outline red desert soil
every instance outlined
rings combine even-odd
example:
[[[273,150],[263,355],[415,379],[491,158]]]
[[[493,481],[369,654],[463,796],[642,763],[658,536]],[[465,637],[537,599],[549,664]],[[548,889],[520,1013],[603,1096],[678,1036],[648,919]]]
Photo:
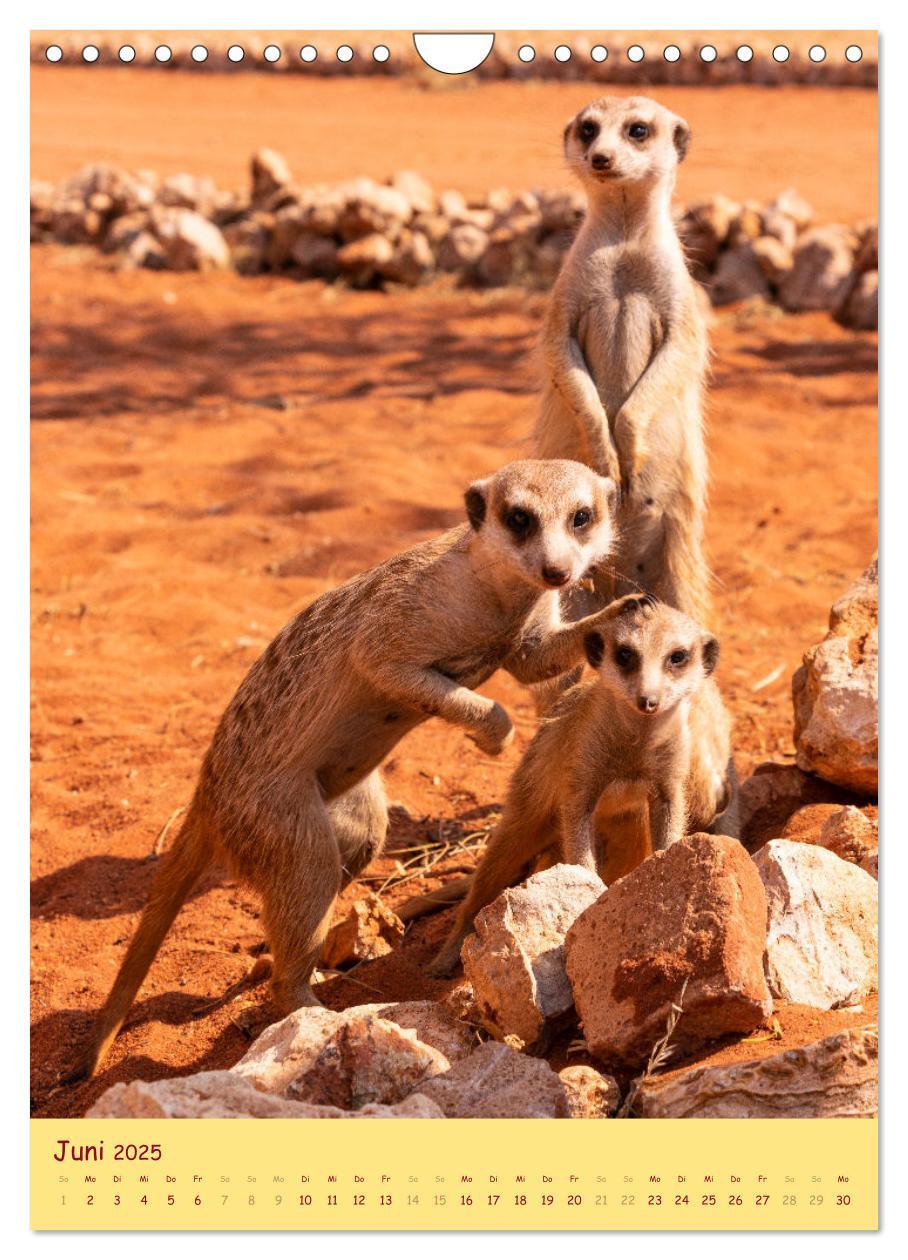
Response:
[[[104,160],[132,169],[147,167],[166,175],[187,171],[212,176],[223,188],[245,186],[249,155],[263,144],[281,151],[304,186],[366,174],[382,180],[401,167],[419,171],[438,188],[453,187],[469,194],[497,188],[560,187],[566,182],[561,153],[561,132],[567,118],[604,88],[585,82],[468,82],[435,76],[430,87],[414,79],[308,78],[302,74],[224,73],[39,65],[32,68],[31,114],[32,178],[58,181],[82,164]],[[814,206],[821,220],[850,222],[877,214],[877,96],[868,89],[733,86],[716,89],[658,86],[651,94],[687,118],[694,131],[694,147],[679,174],[677,197],[682,204],[715,193],[766,202],[791,184]]]
[[[268,639],[302,606],[331,585],[461,520],[460,495],[469,480],[522,453],[534,410],[532,351],[544,299],[518,290],[478,293],[433,287],[393,294],[357,293],[284,279],[113,271],[93,252],[46,246],[33,248],[34,391],[33,396],[33,1096],[36,1115],[79,1115],[112,1082],[230,1066],[247,1049],[249,1033],[273,1016],[264,986],[197,1020],[192,1011],[243,975],[263,937],[254,899],[214,873],[192,897],[162,948],[126,1029],[97,1081],[73,1089],[58,1085],[110,984],[155,872],[155,837],[189,797],[200,758],[223,706]],[[844,330],[823,314],[773,318],[768,312],[726,311],[713,326],[714,376],[709,409],[713,488],[708,537],[718,581],[716,625],[724,646],[720,678],[736,719],[738,768],[792,757],[789,680],[805,648],[823,634],[829,605],[868,561],[876,542],[876,337]],[[368,886],[395,879],[415,844],[457,844],[490,826],[534,723],[525,691],[498,675],[487,690],[507,704],[519,727],[515,746],[495,762],[455,731],[433,720],[403,741],[386,768],[390,797],[407,808],[393,814],[389,848]],[[417,923],[394,955],[323,984],[319,993],[332,1008],[378,1000],[444,996],[451,983],[427,980],[421,970],[448,921],[443,915]],[[864,1017],[837,1013],[792,1017],[795,1039],[810,1040]],[[415,879],[384,891],[392,906],[430,885]],[[438,873],[461,869],[470,852],[441,859]],[[754,1055],[781,1042],[747,1046]]]

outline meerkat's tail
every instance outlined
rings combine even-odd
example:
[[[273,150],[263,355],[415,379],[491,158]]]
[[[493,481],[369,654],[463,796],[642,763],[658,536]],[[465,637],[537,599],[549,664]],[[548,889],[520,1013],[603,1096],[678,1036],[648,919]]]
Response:
[[[157,874],[137,930],[128,948],[107,1001],[98,1015],[87,1052],[66,1081],[73,1082],[93,1076],[120,1030],[123,1022],[169,928],[198,879],[209,864],[212,853],[206,827],[192,805],[185,822]]]
[[[664,518],[664,581],[663,585],[665,602],[685,612],[699,622],[708,621],[711,604],[711,574],[703,553],[703,542],[692,503],[686,512],[683,505],[680,511],[667,513]]]

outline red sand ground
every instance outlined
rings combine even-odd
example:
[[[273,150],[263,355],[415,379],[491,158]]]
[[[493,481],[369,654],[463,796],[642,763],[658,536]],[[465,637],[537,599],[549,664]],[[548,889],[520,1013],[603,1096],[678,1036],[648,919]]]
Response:
[[[116,272],[95,252],[44,246],[33,248],[33,1018],[33,1108],[36,1115],[80,1115],[109,1083],[229,1066],[246,1050],[250,1031],[273,1016],[264,986],[197,1020],[191,1012],[244,974],[262,937],[255,900],[214,873],[193,896],[167,938],[125,1030],[97,1081],[74,1089],[57,1085],[107,991],[153,877],[155,838],[188,796],[213,725],[248,667],[273,634],[305,603],[332,584],[460,520],[459,497],[468,480],[521,453],[535,407],[530,357],[544,301],[521,291],[469,292],[434,287],[392,294],[358,293],[282,279]],[[713,489],[708,541],[718,581],[716,628],[723,641],[721,680],[735,718],[739,769],[792,756],[789,680],[805,648],[823,634],[829,605],[868,561],[876,539],[876,337],[844,330],[824,315],[778,317],[760,310],[723,312],[713,328],[714,374],[709,410]],[[431,721],[401,743],[386,769],[390,796],[410,812],[395,812],[380,879],[396,878],[400,850],[429,841],[456,844],[494,822],[509,776],[535,726],[525,691],[501,675],[488,688],[515,716],[519,737],[503,759],[487,759],[456,730]],[[395,954],[320,987],[327,1005],[444,995],[450,983],[426,980],[422,969],[447,922],[440,916],[417,923]],[[749,154],[751,182],[736,188],[726,167],[690,169],[705,187],[762,196],[792,182],[820,205],[823,136],[805,132],[798,111],[808,99],[814,120],[828,107],[802,93],[770,93],[765,101],[789,100],[788,124],[765,139],[790,146],[770,176]],[[49,117],[47,92],[36,98],[38,174],[62,175],[87,157],[114,156],[98,146],[107,76],[97,78],[90,132],[83,116]],[[133,146],[120,160],[241,179],[240,156],[259,143],[282,143],[264,127],[201,155],[197,139],[175,134],[169,163],[148,136],[131,134],[121,115],[115,126]],[[787,1041],[717,1048],[718,1057],[769,1052],[871,1017],[864,1013],[778,1012]],[[474,185],[527,183],[527,153],[491,178],[500,132],[455,162],[442,146],[443,182],[457,183],[475,160]],[[841,218],[857,219],[873,211],[859,170],[829,186]],[[303,168],[328,178],[332,150],[351,139],[346,126]],[[398,141],[384,168],[427,166]],[[393,906],[427,885],[411,880],[384,893]],[[255,92],[282,86],[252,75],[229,84]],[[438,874],[463,867],[464,854],[439,862]],[[551,85],[551,95],[581,99],[583,91]],[[136,77],[136,93],[151,93],[151,73]],[[876,142],[864,119],[865,152]]]

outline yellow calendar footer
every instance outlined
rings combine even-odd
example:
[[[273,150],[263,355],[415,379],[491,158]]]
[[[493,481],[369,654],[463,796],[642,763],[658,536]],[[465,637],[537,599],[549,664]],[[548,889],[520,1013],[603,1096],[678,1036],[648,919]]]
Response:
[[[347,1121],[265,1120],[36,1120],[31,1122],[31,1225],[37,1230],[381,1230],[584,1230],[709,1229],[874,1230],[877,1226],[877,1121],[860,1120],[437,1121],[364,1119]]]

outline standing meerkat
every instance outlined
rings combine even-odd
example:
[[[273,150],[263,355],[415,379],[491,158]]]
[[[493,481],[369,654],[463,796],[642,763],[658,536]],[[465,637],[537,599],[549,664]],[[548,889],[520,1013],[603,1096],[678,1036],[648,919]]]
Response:
[[[578,459],[621,484],[620,541],[611,572],[597,575],[596,590],[600,604],[618,594],[642,588],[700,620],[708,616],[709,575],[703,552],[703,524],[707,487],[707,466],[702,423],[702,392],[708,356],[706,326],[669,209],[678,165],[691,144],[688,123],[648,97],[603,97],[580,111],[564,130],[564,152],[569,166],[581,182],[589,201],[584,221],[566,257],[550,297],[542,336],[545,382],[534,436],[537,455]]]
[[[70,1079],[92,1075],[115,1037],[175,915],[206,868],[219,859],[262,896],[264,924],[274,961],[272,991],[282,1010],[318,1003],[310,984],[336,896],[381,851],[387,831],[387,807],[379,766],[405,734],[433,715],[464,728],[486,754],[500,754],[514,734],[504,708],[473,690],[502,667],[526,684],[560,674],[582,659],[584,637],[601,619],[561,625],[558,594],[607,556],[613,544],[615,485],[577,462],[528,460],[512,463],[466,490],[467,524],[413,548],[317,599],[282,630],[251,669],[218,724],[182,829],[157,874],[150,897],[106,1003],[99,1014],[88,1053]]]
[[[447,975],[457,965],[462,944],[477,913],[504,889],[526,877],[535,858],[556,842],[562,861],[598,871],[596,824],[629,823],[657,851],[671,846],[691,830],[737,836],[737,781],[730,753],[730,721],[713,674],[719,651],[718,640],[689,617],[647,596],[624,596],[606,608],[599,626],[585,634],[586,655],[597,676],[566,691],[538,731],[515,772],[503,815],[475,872],[454,927],[430,969],[432,975]]]

